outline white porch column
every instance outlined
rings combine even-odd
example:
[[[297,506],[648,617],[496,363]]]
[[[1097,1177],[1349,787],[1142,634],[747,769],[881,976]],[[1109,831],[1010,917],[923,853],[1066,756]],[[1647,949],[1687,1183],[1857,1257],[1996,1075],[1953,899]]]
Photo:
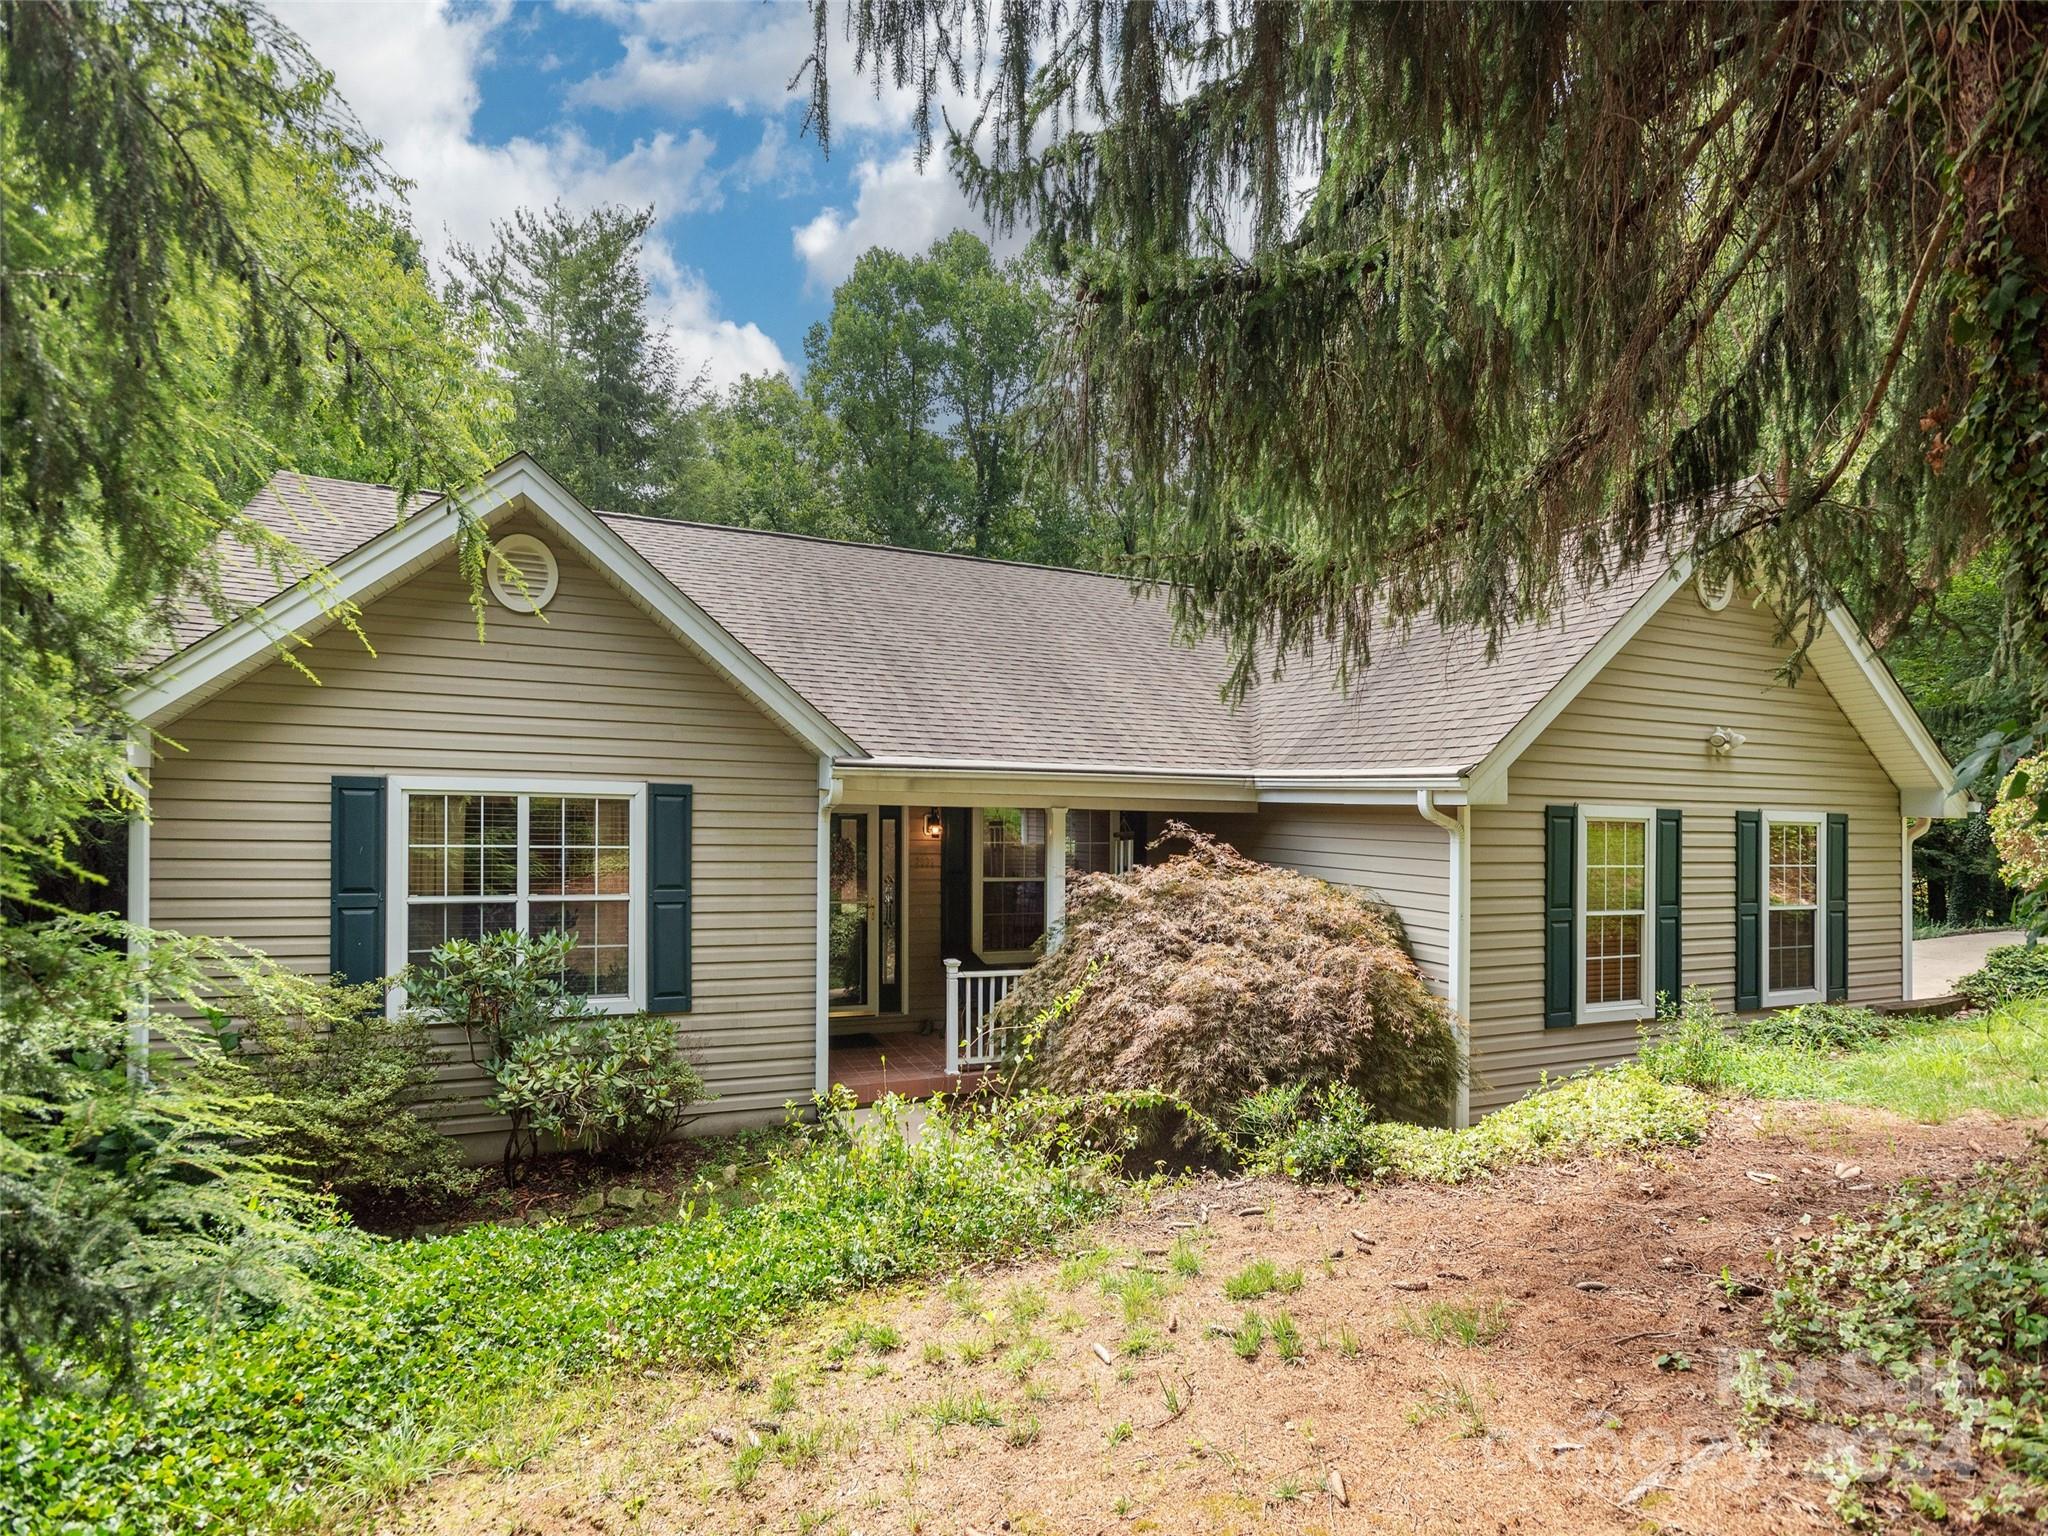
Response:
[[[1045,907],[1045,916],[1048,952],[1057,945],[1064,920],[1066,898],[1067,807],[1055,807],[1047,809]]]

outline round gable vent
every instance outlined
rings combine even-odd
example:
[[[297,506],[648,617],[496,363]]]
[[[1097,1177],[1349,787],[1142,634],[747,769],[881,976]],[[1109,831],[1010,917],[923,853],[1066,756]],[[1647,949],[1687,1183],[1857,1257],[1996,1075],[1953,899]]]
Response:
[[[1704,608],[1712,612],[1722,611],[1729,605],[1733,594],[1733,576],[1725,573],[1717,578],[1711,578],[1704,573],[1696,575],[1694,584],[1698,599]]]
[[[526,534],[513,534],[495,542],[489,556],[488,583],[493,594],[503,606],[516,612],[532,612],[545,607],[556,593],[559,577],[557,562],[551,551],[536,537]]]

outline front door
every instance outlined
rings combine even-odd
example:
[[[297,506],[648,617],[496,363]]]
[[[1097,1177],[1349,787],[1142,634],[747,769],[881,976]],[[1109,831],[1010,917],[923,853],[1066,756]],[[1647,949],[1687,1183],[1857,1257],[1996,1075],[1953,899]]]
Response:
[[[836,1011],[862,1013],[875,1011],[875,941],[878,935],[875,901],[874,813],[870,810],[834,812],[830,819],[830,915],[828,971],[830,1006]]]

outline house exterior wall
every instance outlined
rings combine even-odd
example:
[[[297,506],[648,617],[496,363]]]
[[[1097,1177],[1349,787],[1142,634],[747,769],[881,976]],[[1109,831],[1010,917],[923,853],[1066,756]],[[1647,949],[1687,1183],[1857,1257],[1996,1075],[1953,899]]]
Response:
[[[1739,809],[1809,810],[1847,814],[1849,847],[1848,926],[1849,994],[1852,1001],[1886,1001],[1900,996],[1902,969],[1901,805],[1898,791],[1812,671],[1788,688],[1774,676],[1785,652],[1773,639],[1774,619],[1740,595],[1720,614],[1707,611],[1689,589],[1674,595],[1510,768],[1505,806],[1473,808],[1470,982],[1474,1113],[1510,1102],[1535,1086],[1542,1071],[1553,1076],[1626,1058],[1638,1043],[1636,1023],[1588,1023],[1546,1030],[1543,1022],[1544,806],[1611,803],[1680,809],[1683,817],[1683,983],[1708,987],[1723,1010],[1733,1008],[1735,812]],[[1716,725],[1742,732],[1748,740],[1730,758],[1709,755],[1705,738]]]
[[[1404,924],[1411,949],[1432,991],[1448,996],[1451,939],[1449,834],[1409,807],[1269,806],[1252,815],[1186,815],[1180,819],[1227,842],[1249,857],[1335,883],[1356,887],[1395,909]]]
[[[502,531],[539,532],[560,561],[560,588],[542,618],[489,605],[487,639],[479,644],[465,586],[451,559],[368,605],[361,621],[377,654],[335,626],[302,653],[319,684],[273,662],[167,726],[152,774],[151,914],[160,928],[230,936],[310,973],[328,970],[330,777],[409,772],[693,784],[693,995],[686,1031],[719,1100],[705,1123],[729,1125],[776,1118],[786,1100],[807,1101],[814,1084],[818,760],[556,538],[527,523],[508,523]],[[483,1109],[484,1079],[465,1057],[444,1071],[442,1125],[488,1157],[503,1126]]]

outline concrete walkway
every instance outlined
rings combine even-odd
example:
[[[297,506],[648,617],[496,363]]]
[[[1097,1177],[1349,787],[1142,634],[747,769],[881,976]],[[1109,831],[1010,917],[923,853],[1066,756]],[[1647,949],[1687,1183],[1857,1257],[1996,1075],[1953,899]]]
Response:
[[[2020,930],[1998,930],[1958,934],[1914,941],[1913,978],[1915,998],[1924,999],[1953,993],[1956,980],[1980,967],[1986,953],[1993,947],[2019,942],[2022,936]]]

